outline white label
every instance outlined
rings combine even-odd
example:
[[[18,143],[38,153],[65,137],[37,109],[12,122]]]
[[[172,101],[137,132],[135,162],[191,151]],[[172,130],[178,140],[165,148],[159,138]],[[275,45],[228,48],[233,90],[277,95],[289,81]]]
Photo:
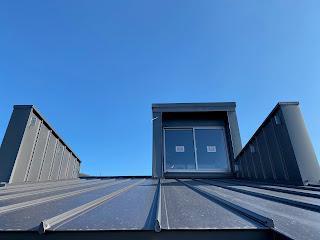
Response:
[[[235,170],[236,172],[240,170],[239,169],[238,165],[234,165]]]
[[[32,118],[31,121],[30,126],[35,126],[37,119],[38,118]]]
[[[207,152],[216,152],[216,146],[207,146]]]
[[[184,146],[176,146],[176,152],[184,152]]]
[[[61,154],[63,151],[63,147],[61,146],[60,145],[59,152],[57,153]]]
[[[275,121],[277,125],[280,125],[281,124],[281,120],[279,116],[274,116]]]
[[[250,146],[251,153],[254,153],[255,151],[255,147],[254,146]]]

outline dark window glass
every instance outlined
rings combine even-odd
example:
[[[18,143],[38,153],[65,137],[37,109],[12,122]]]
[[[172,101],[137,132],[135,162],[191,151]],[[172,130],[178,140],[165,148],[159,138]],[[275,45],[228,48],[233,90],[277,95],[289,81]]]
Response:
[[[184,169],[195,170],[195,159],[194,152],[193,133],[192,129],[185,129],[183,130],[165,130],[165,152],[166,170],[182,170]]]
[[[210,169],[228,169],[227,159],[226,152],[224,137],[223,133],[223,129],[195,129],[195,140],[196,144],[197,162],[199,170]]]

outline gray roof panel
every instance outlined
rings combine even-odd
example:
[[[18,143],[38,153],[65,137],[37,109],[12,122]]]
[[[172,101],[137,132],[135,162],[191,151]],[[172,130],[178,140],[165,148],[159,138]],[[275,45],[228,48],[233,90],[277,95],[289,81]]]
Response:
[[[316,209],[308,209],[289,203],[293,200],[305,204],[319,204],[319,199],[312,196],[299,196],[294,191],[290,193],[278,192],[272,185],[262,184],[270,189],[260,189],[258,184],[251,186],[247,183],[233,179],[225,180],[201,179],[197,180],[189,179],[161,179],[161,188],[158,187],[159,179],[130,178],[132,179],[119,178],[111,181],[97,180],[93,181],[81,180],[81,185],[74,185],[71,189],[55,190],[56,184],[49,192],[20,197],[11,201],[0,200],[1,205],[0,210],[0,236],[9,231],[38,231],[43,225],[46,232],[44,237],[50,237],[52,232],[65,234],[66,232],[81,231],[105,232],[104,237],[113,236],[111,231],[129,231],[148,230],[154,232],[157,218],[159,221],[162,230],[157,237],[168,236],[166,232],[188,230],[192,236],[192,231],[203,231],[212,231],[208,236],[218,236],[222,231],[243,236],[248,239],[263,233],[267,236],[272,230],[275,237],[282,233],[284,238],[307,239],[317,239],[320,234],[320,212]],[[16,194],[43,191],[43,186],[38,188],[32,188],[22,193],[20,188],[10,194]],[[258,219],[271,219],[275,227],[269,227]],[[278,202],[276,196],[287,199],[289,202]],[[308,193],[317,191],[304,190],[298,187],[299,191]],[[276,186],[280,189],[288,189],[282,186]],[[276,198],[267,198],[263,195],[272,196]],[[160,215],[157,217],[158,205]],[[239,192],[245,190],[252,193]],[[52,225],[45,226],[46,222]],[[85,185],[89,182],[93,185]],[[67,187],[63,183],[62,188]]]
[[[154,203],[155,193],[157,186],[158,180],[154,179],[147,179],[134,188],[106,202],[63,224],[55,230],[79,230],[77,229],[86,230],[154,230],[154,218],[155,220]]]
[[[320,227],[319,223],[320,219],[320,213],[310,210],[301,208],[287,204],[269,200],[237,192],[219,187],[220,182],[215,180],[201,180],[201,188],[210,193],[216,194],[220,197],[232,202],[233,203],[243,207],[248,208],[257,213],[273,219],[277,229],[289,236],[296,239],[316,239],[320,234]],[[252,191],[257,191],[253,187]],[[208,183],[203,185],[204,181]],[[232,182],[237,183],[233,179]],[[211,185],[213,184],[217,184],[217,186]]]
[[[265,228],[265,227],[228,209],[200,194],[188,188],[177,180],[164,180],[162,185],[163,187],[163,207],[162,216],[164,229],[234,229]]]

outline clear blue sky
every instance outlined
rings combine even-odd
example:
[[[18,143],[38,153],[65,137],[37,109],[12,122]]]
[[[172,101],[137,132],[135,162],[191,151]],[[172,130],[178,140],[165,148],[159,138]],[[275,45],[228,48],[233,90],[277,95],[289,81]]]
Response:
[[[299,101],[318,159],[320,159],[320,93],[320,1],[270,1],[223,1],[205,0],[131,1],[118,0],[86,1],[75,0],[61,1],[0,1],[0,139],[3,138],[14,104],[34,104],[66,141],[82,160],[82,172],[93,175],[151,175],[152,142],[151,103],[237,101],[237,111],[242,142],[246,143],[278,101]]]

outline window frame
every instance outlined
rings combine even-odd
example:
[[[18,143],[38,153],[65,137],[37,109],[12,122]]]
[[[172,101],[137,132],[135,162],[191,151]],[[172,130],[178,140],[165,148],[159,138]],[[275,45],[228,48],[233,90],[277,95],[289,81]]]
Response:
[[[230,173],[231,171],[229,154],[225,130],[225,127],[221,126],[213,126],[209,127],[203,126],[191,126],[189,127],[164,127],[163,130],[163,173],[179,172],[198,173]],[[224,146],[225,146],[225,152],[227,164],[227,168],[222,168],[200,169],[198,168],[197,155],[196,147],[195,132],[198,129],[222,129]],[[194,155],[195,163],[195,170],[187,169],[167,169],[166,166],[166,146],[165,141],[166,135],[165,135],[167,130],[192,130],[193,136]]]

